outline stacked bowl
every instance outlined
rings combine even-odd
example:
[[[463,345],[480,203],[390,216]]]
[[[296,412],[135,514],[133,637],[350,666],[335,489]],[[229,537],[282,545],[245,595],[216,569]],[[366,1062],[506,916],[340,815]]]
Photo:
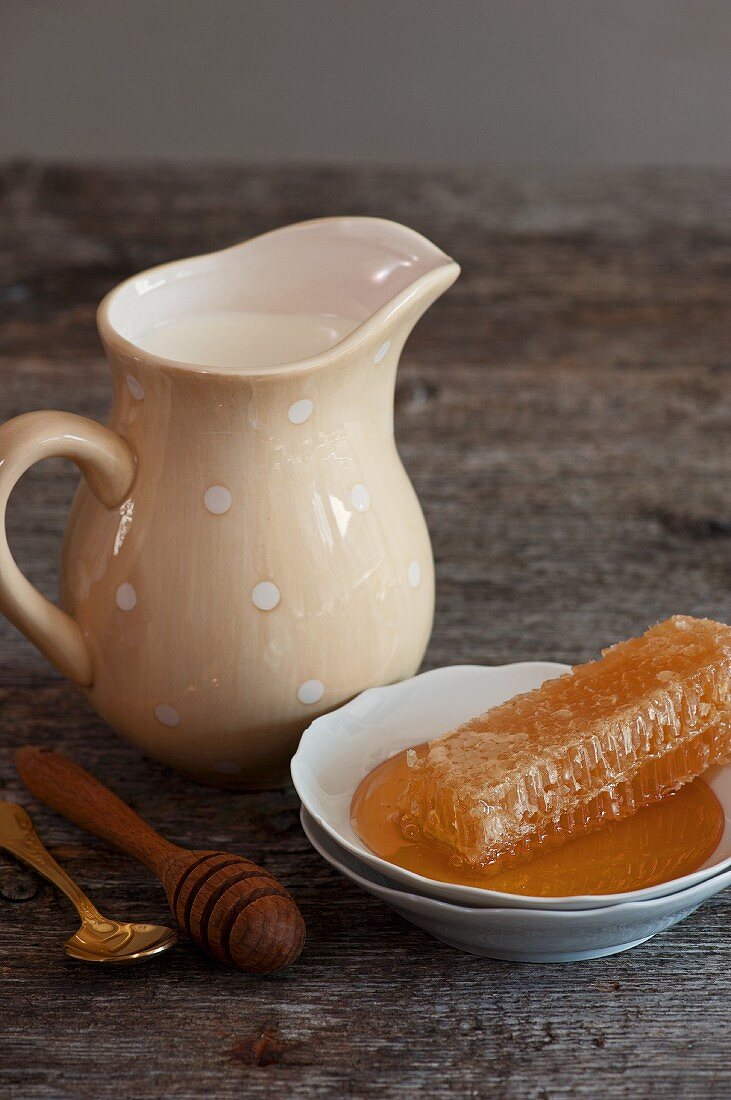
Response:
[[[368,849],[354,832],[350,819],[351,800],[359,783],[377,764],[402,750],[441,735],[475,715],[568,670],[568,666],[540,661],[495,667],[455,666],[434,670],[395,685],[368,690],[344,706],[315,720],[304,734],[292,763],[292,777],[302,803],[301,824],[312,845],[328,863],[365,891],[381,899],[405,919],[462,951],[493,958],[530,962],[573,961],[610,955],[634,947],[685,918],[707,899],[731,884],[731,765],[710,770],[704,777],[724,809],[725,827],[720,842],[706,863],[694,873],[629,893],[562,897],[530,897],[432,880],[385,861]]]

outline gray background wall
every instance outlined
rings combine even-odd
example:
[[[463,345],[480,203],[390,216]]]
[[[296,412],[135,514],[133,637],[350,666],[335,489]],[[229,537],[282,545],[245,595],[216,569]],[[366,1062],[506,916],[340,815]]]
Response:
[[[731,0],[0,0],[0,154],[71,158],[140,157],[448,163],[649,164],[731,164]]]

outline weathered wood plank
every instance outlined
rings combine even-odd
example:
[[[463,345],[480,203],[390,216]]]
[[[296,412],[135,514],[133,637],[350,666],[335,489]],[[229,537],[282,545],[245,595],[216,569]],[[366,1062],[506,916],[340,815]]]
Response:
[[[731,175],[723,172],[604,173],[576,178],[491,173],[135,166],[102,169],[12,164],[0,168],[0,418],[48,405],[102,417],[109,398],[106,370],[92,321],[97,300],[119,279],[152,263],[217,247],[285,222],[342,210],[395,217],[423,231],[463,263],[463,277],[417,328],[404,356],[397,394],[397,436],[431,526],[438,571],[438,615],[426,664],[587,658],[606,644],[676,610],[731,619],[731,352]],[[187,948],[137,971],[99,972],[66,962],[58,949],[75,924],[65,901],[9,859],[0,862],[0,1090],[23,1097],[367,1096],[623,1097],[727,1094],[731,1089],[726,1037],[731,901],[722,894],[683,924],[625,956],[570,966],[531,967],[476,960],[441,946],[335,876],[310,850],[299,828],[293,791],[234,796],[201,789],[142,757],[108,733],[76,690],[63,682],[7,624],[0,622],[0,783],[32,809],[40,831],[59,858],[109,913],[165,920],[163,892],[146,872],[36,805],[20,790],[9,758],[14,747],[30,740],[58,745],[100,776],[174,841],[241,850],[279,875],[301,902],[311,938],[299,966],[278,980],[257,981],[216,968]],[[67,464],[51,460],[27,475],[13,500],[9,528],[17,559],[44,592],[54,593],[59,540],[76,475]]]

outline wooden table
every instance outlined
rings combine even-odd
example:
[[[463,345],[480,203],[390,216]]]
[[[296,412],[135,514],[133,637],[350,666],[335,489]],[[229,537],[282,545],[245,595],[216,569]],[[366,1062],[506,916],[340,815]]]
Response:
[[[731,173],[663,171],[570,176],[352,169],[131,166],[99,169],[14,163],[0,169],[1,418],[48,405],[103,418],[110,397],[107,370],[93,325],[96,302],[119,279],[156,262],[217,248],[282,223],[342,211],[396,218],[422,231],[463,263],[463,277],[417,327],[400,368],[396,414],[397,441],[428,516],[437,564],[437,618],[426,665],[547,658],[574,662],[676,610],[731,620],[730,370]],[[163,892],[145,871],[34,803],[19,786],[11,761],[12,748],[27,742],[55,744],[91,769],[176,842],[243,850],[281,876],[301,903],[310,930],[307,949],[295,969],[270,981],[218,969],[183,943],[175,953],[136,970],[100,971],[66,961],[60,946],[74,928],[74,914],[57,893],[9,859],[0,864],[0,1093],[29,1100],[41,1097],[559,1097],[718,1096],[731,1094],[728,1024],[731,1019],[731,896],[720,895],[681,925],[625,955],[574,965],[521,966],[468,957],[436,942],[342,880],[311,851],[300,829],[294,792],[233,795],[200,788],[148,760],[113,736],[84,701],[8,624],[0,623],[1,777],[4,793],[31,807],[40,832],[57,857],[110,915],[166,920]],[[59,540],[76,477],[73,467],[54,459],[28,473],[14,497],[9,523],[12,544],[26,573],[46,594],[54,594]]]

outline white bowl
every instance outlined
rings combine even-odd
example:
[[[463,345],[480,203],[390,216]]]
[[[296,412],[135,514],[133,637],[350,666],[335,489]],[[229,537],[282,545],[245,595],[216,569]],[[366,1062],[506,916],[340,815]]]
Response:
[[[708,861],[697,872],[640,890],[616,894],[563,897],[531,897],[435,881],[382,860],[367,848],[353,831],[350,821],[350,802],[360,781],[374,766],[405,748],[440,735],[473,716],[568,670],[567,665],[544,662],[526,662],[493,667],[455,666],[433,670],[394,685],[367,690],[347,704],[315,720],[305,732],[292,763],[292,779],[303,804],[315,821],[347,852],[395,884],[424,895],[467,906],[554,910],[590,909],[663,897],[695,885],[731,867],[731,766],[713,769],[704,776],[723,806],[727,821],[721,841]]]
[[[467,953],[503,960],[538,963],[577,961],[611,955],[634,947],[684,919],[706,900],[731,884],[731,868],[689,888],[664,897],[585,910],[553,911],[544,909],[464,907],[394,888],[389,882],[336,843],[303,808],[301,818],[304,831],[313,846],[324,859],[362,889],[386,903],[407,921],[423,929],[439,940]]]

